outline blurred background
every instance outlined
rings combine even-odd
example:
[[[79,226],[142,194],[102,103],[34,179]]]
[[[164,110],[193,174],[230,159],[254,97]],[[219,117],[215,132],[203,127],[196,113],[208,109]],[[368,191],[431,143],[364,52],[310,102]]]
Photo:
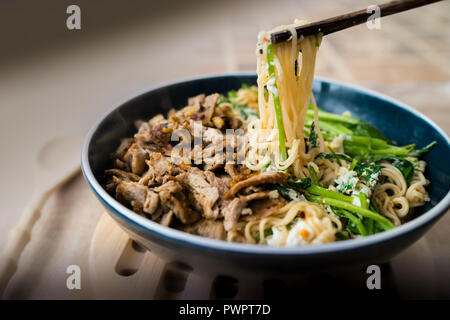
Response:
[[[85,134],[100,115],[120,102],[147,88],[160,83],[204,74],[256,70],[255,47],[257,31],[292,22],[296,18],[314,21],[384,2],[372,0],[288,0],[270,1],[254,0],[128,1],[106,0],[43,0],[35,1],[13,0],[0,0],[0,146],[2,153],[0,171],[1,181],[0,250],[5,242],[8,230],[15,224],[22,209],[29,200],[34,186],[33,175],[34,160],[39,149],[52,138],[69,134]],[[325,37],[319,52],[316,75],[368,87],[396,97],[429,116],[448,133],[450,128],[450,1],[446,1],[381,19],[381,30],[370,30],[364,25]],[[68,30],[66,26],[67,6],[77,4],[81,9],[81,30]]]

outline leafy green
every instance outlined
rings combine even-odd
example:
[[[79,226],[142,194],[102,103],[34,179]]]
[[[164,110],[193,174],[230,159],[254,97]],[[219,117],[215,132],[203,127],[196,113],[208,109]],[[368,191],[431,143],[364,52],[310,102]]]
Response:
[[[319,185],[319,182],[317,173],[314,168],[314,167],[310,165],[309,167],[308,165],[309,172],[310,170],[311,177],[313,184],[318,185]]]
[[[335,213],[342,218],[344,218],[348,220],[347,227],[348,231],[349,231],[354,234],[360,234],[363,236],[367,236],[368,234],[367,230],[362,222],[362,219],[361,219],[355,215],[348,211],[343,209],[333,208]]]
[[[335,237],[338,241],[342,241],[350,239],[348,233],[349,232],[342,231],[335,233]]]
[[[290,201],[305,201],[305,199],[303,195],[299,192],[296,190],[283,185],[277,184],[273,185],[273,186],[280,194],[282,196],[287,200]]]
[[[346,127],[352,130],[354,136],[358,136],[369,137],[378,139],[383,140],[388,142],[389,140],[377,129],[373,126],[366,122],[359,119],[359,123],[355,125],[350,125],[346,124]]]
[[[316,159],[340,159],[351,162],[352,160],[353,159],[349,157],[344,154],[334,153],[319,153],[316,157]]]
[[[312,183],[310,178],[300,178],[302,179],[294,180],[289,180],[287,183],[287,185],[293,188],[300,189],[306,189],[310,187]]]
[[[356,172],[354,171],[350,171],[342,175],[336,180],[337,184],[336,189],[340,192],[344,194],[350,194],[355,188],[359,180],[359,179]]]
[[[277,123],[279,143],[280,155],[282,161],[285,161],[287,158],[287,153],[285,136],[283,122],[283,117],[281,107],[280,98],[278,93],[277,85],[275,80],[276,78],[274,58],[274,52],[273,45],[270,43],[267,47],[267,56],[268,72],[270,80],[274,80],[272,93],[274,107],[275,109],[275,114]]]
[[[415,155],[421,155],[430,151],[438,144],[436,143],[438,142],[434,141],[432,142],[426,146],[422,148],[417,150],[413,150],[412,153]]]
[[[317,134],[315,130],[315,125],[314,120],[311,125],[310,131],[309,142],[310,145],[309,146],[311,149],[314,148],[318,147],[317,136]]]
[[[273,233],[272,228],[268,228],[264,230],[264,236],[265,238],[269,236],[273,235]],[[257,243],[260,241],[260,235],[259,230],[255,238],[255,239]]]
[[[372,191],[375,187],[378,181],[380,173],[381,173],[381,167],[374,162],[370,161],[365,161],[357,163],[354,169],[358,175],[359,180],[369,187]]]
[[[372,161],[377,162],[382,160],[386,160],[391,162],[393,166],[397,168],[400,172],[401,171],[407,182],[409,184],[414,174],[414,164],[410,161],[404,158],[390,155],[385,156],[383,155],[379,155],[372,157]]]

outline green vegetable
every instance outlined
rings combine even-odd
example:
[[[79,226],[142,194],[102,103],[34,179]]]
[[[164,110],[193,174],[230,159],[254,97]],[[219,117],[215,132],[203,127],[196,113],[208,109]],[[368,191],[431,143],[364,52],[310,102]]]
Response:
[[[349,168],[349,171],[353,171],[358,162],[358,159],[354,158],[353,158],[352,162]]]
[[[373,162],[369,161],[363,161],[365,162],[360,162],[355,166],[354,170],[357,172],[359,180],[363,182],[366,185],[373,191],[379,179],[379,176],[381,172],[381,167]]]
[[[335,238],[339,241],[347,240],[350,239],[350,238],[347,232],[345,231],[340,231],[335,234]]]
[[[293,188],[300,189],[306,189],[311,186],[311,179],[309,178],[300,178],[302,179],[294,180],[288,180],[287,185]]]
[[[311,149],[314,148],[318,147],[317,136],[317,134],[315,130],[315,127],[314,120],[311,125],[310,131],[309,142],[309,146]]]
[[[319,185],[319,182],[317,174],[313,166],[309,165],[311,166],[308,166],[308,168],[310,172],[312,181],[315,185]]]
[[[437,144],[437,143],[438,142],[434,141],[432,142],[426,146],[420,149],[412,151],[412,155],[413,154],[418,156],[428,152],[432,150]]]
[[[230,99],[237,98],[237,91],[235,90],[230,90],[228,93],[228,98]]]
[[[343,154],[333,153],[319,153],[316,157],[316,159],[340,159],[351,162],[352,160],[353,159]]]
[[[284,161],[287,159],[287,154],[285,140],[284,128],[283,123],[283,119],[279,95],[272,92],[278,129],[279,141],[280,152],[281,156],[281,160]],[[269,44],[267,47],[267,58],[269,78],[276,79],[275,73],[274,60],[274,56],[273,45]],[[276,90],[277,88],[276,81],[273,85]]]
[[[318,112],[319,121],[328,121],[344,123],[352,124],[356,125],[356,124],[360,123],[360,120],[356,118],[349,116],[342,115],[326,112],[322,110],[319,109]],[[314,108],[312,104],[310,104],[308,109],[307,112],[307,117],[313,118],[314,116]]]
[[[361,191],[358,195],[359,200],[361,204],[361,207],[365,209],[369,209],[369,203],[368,203],[366,194],[362,192]]]
[[[349,225],[351,232],[355,233],[360,234],[363,236],[365,236],[369,235],[367,231],[367,230],[363,224],[361,219],[352,214],[352,213],[342,209],[336,211],[340,216],[348,219],[349,221]]]
[[[313,202],[320,204],[328,205],[360,214],[362,216],[377,221],[384,230],[388,230],[394,228],[394,225],[386,218],[377,213],[371,211],[351,204],[347,202],[335,199],[325,197],[317,196],[306,196],[307,200]]]
[[[339,192],[346,194],[350,194],[356,187],[359,181],[359,179],[356,172],[354,171],[350,171],[341,176],[335,181],[338,183],[336,187]]]
[[[305,197],[299,192],[293,189],[283,185],[277,184],[273,185],[273,186],[280,194],[282,196],[287,200],[290,201],[305,201]]]
[[[326,197],[346,202],[351,203],[353,202],[353,198],[349,196],[330,190],[324,188],[316,185],[311,185],[310,187],[306,189],[306,191],[314,195]]]
[[[377,161],[385,160],[390,161],[394,167],[395,167],[400,171],[401,171],[407,182],[409,184],[414,174],[414,164],[410,161],[404,158],[391,155],[387,156],[378,155],[371,158],[374,162],[379,162]]]
[[[352,130],[354,136],[360,136],[374,138],[386,141],[388,141],[388,139],[377,129],[373,126],[366,122],[361,120],[359,120],[358,124],[354,125],[346,125],[348,128]]]
[[[264,230],[264,236],[265,238],[272,235],[273,233],[272,229],[270,228],[268,228]],[[259,243],[260,241],[260,235],[259,230],[255,238],[256,242]]]

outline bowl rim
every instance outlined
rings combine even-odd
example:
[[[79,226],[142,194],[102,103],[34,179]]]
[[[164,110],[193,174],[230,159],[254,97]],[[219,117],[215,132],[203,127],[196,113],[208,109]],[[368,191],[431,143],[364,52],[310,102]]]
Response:
[[[375,245],[407,234],[422,226],[426,225],[445,213],[450,206],[450,191],[434,207],[408,222],[395,228],[367,237],[323,244],[298,247],[273,247],[250,244],[234,243],[202,237],[164,226],[158,223],[139,215],[121,204],[107,192],[98,182],[91,169],[88,157],[88,151],[92,138],[99,126],[112,112],[133,99],[149,92],[169,86],[197,80],[206,80],[210,78],[244,77],[255,76],[255,72],[235,72],[232,73],[209,74],[161,83],[138,91],[130,97],[121,101],[102,115],[90,129],[83,143],[81,158],[82,171],[89,186],[103,204],[112,212],[146,233],[185,245],[195,246],[202,249],[211,249],[239,253],[273,255],[310,255],[344,251]],[[314,80],[337,85],[381,99],[393,104],[425,120],[446,140],[448,148],[450,146],[450,140],[448,134],[433,121],[423,114],[402,102],[381,93],[360,86],[322,77],[315,77]]]

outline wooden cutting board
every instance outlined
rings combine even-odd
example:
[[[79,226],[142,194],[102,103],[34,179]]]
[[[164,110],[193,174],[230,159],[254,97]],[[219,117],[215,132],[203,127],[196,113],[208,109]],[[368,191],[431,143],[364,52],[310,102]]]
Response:
[[[273,291],[273,285],[279,290],[289,290],[304,289],[328,279],[332,279],[348,289],[358,290],[362,289],[367,290],[365,286],[366,275],[362,270],[358,273],[341,271],[330,274],[322,274],[318,277],[301,277],[293,283],[283,284],[262,279],[235,276],[227,277],[206,278],[174,265],[168,264],[129,238],[128,234],[105,212],[99,221],[91,243],[89,255],[89,279],[92,290],[93,298],[102,299],[213,299],[221,298],[246,299],[263,298],[269,296],[264,290],[269,283]],[[426,238],[422,239],[396,257],[388,264],[382,267],[382,289],[389,291],[390,296],[416,298],[437,296],[437,281],[432,251]]]

